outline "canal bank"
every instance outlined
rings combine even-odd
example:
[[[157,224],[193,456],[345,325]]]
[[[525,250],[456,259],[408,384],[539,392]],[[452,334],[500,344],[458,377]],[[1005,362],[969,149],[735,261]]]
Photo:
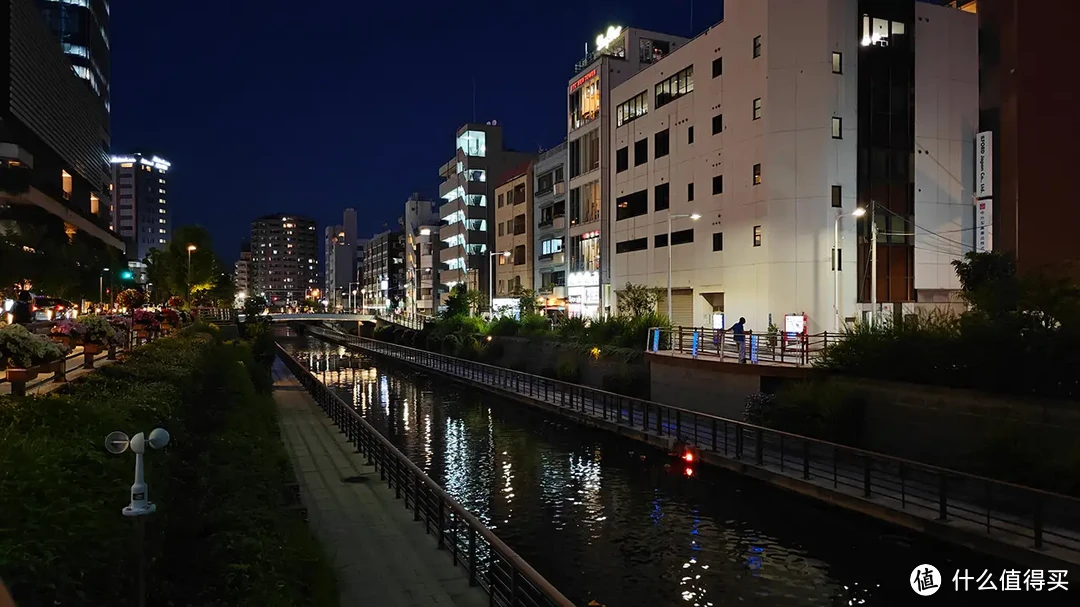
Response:
[[[576,604],[671,606],[748,601],[772,606],[818,604],[907,605],[912,597],[907,578],[914,566],[929,561],[951,576],[955,568],[1002,569],[1010,564],[859,516],[854,517],[820,502],[784,492],[722,470],[703,467],[687,478],[678,458],[601,429],[589,429],[557,415],[447,382],[443,376],[414,371],[408,366],[314,339],[282,343],[405,453]]]
[[[469,386],[658,447],[670,449],[678,439],[694,443],[703,461],[817,499],[969,548],[1035,567],[1074,565],[1080,562],[1079,500],[794,435],[558,381],[388,343],[313,330],[323,338],[403,362]]]

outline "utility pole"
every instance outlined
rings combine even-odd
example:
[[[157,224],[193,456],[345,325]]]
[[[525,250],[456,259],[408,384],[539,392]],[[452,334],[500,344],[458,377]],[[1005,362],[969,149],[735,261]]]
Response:
[[[871,199],[871,216],[870,214],[871,226],[870,260],[871,266],[871,326],[876,326],[877,314],[877,250],[878,232],[876,218],[876,202]]]

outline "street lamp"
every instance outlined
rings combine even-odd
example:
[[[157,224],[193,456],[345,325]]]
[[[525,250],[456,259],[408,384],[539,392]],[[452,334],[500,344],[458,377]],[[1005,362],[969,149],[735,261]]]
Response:
[[[188,260],[188,275],[187,279],[189,292],[190,292],[191,274],[191,253],[198,249],[195,244],[190,244],[187,246]]]
[[[110,271],[110,268],[103,268],[99,277],[99,306],[103,304],[103,274]]]
[[[500,256],[507,258],[511,257],[511,252],[507,250],[508,251],[490,252],[490,259],[489,286],[489,312],[493,318],[494,316],[494,309],[493,305],[494,295],[494,282],[495,266],[494,261],[495,257]]]
[[[667,311],[668,323],[672,322],[672,247],[671,237],[672,233],[672,220],[680,218],[689,218],[694,221],[700,219],[701,215],[696,213],[690,214],[673,214],[669,213],[667,219],[667,246],[668,252],[667,285]]]
[[[834,290],[834,331],[839,333],[840,329],[840,320],[841,316],[839,306],[839,276],[841,257],[840,259],[839,247],[840,243],[839,236],[839,222],[844,216],[849,215],[855,218],[859,218],[865,215],[865,208],[858,207],[850,213],[838,213],[835,218],[834,227],[833,266]]]

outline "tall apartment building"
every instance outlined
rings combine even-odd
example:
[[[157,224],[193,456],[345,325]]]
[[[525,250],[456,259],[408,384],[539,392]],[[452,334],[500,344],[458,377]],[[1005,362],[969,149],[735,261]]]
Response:
[[[364,257],[362,297],[363,307],[367,312],[392,311],[400,308],[403,300],[404,272],[404,246],[405,240],[403,231],[392,231],[388,230],[372,237],[365,246]]]
[[[234,263],[234,285],[238,297],[242,299],[252,295],[252,259],[251,246],[250,242],[245,240],[241,245],[241,250],[239,259]]]
[[[438,193],[444,202],[439,209],[439,216],[444,225],[440,228],[439,237],[444,244],[440,251],[440,292],[446,292],[458,284],[466,284],[469,289],[481,291],[489,302],[490,253],[494,246],[494,207],[491,203],[494,199],[495,176],[528,159],[531,155],[506,149],[503,143],[503,129],[493,122],[486,124],[466,124],[456,131],[456,155],[439,169],[443,180]]]
[[[107,114],[110,110],[110,0],[35,0],[48,27],[59,42],[62,51],[67,57],[76,75],[83,80],[99,99],[101,109]]]
[[[33,0],[10,0],[0,4],[0,24],[6,57],[0,64],[0,170],[0,211],[16,220],[0,225],[0,231],[20,230],[19,208],[33,206],[65,221],[69,233],[80,231],[122,252],[125,244],[110,228],[111,182],[108,118],[94,94],[72,71],[70,61],[64,54]]]
[[[438,308],[438,283],[439,225],[438,212],[436,203],[422,199],[418,193],[414,193],[405,203],[405,212],[403,216],[403,228],[405,237],[404,250],[404,264],[403,307],[407,312],[433,315]]]
[[[350,283],[355,282],[356,270],[357,223],[355,209],[348,208],[343,211],[343,220],[341,224],[326,227],[324,231],[324,250],[325,270],[324,295],[329,309],[336,310],[343,308],[346,304]]]
[[[252,276],[252,295],[260,295],[266,298],[271,307],[286,307],[299,305],[319,287],[318,252],[318,240],[315,220],[304,216],[284,213],[276,213],[257,218],[251,225]]]
[[[877,303],[897,304],[904,313],[925,305],[948,305],[959,286],[950,263],[972,249],[975,136],[978,124],[975,16],[955,9],[906,0],[728,0],[723,22],[615,88],[610,99],[614,122],[609,143],[613,192],[612,282],[666,287],[670,255],[674,323],[689,326],[720,326],[743,316],[753,330],[784,324],[785,315],[807,315],[810,332],[832,331],[844,322],[871,313],[875,281]],[[872,222],[877,224],[876,273],[870,268]]]
[[[565,310],[566,264],[564,250],[566,234],[566,185],[565,178],[566,146],[564,142],[558,146],[541,154],[534,168],[534,191],[533,206],[534,236],[533,241],[534,275],[533,284],[538,296],[544,297],[547,307]]]
[[[495,308],[512,302],[499,301],[513,298],[516,290],[533,288],[533,195],[534,161],[530,160],[504,173],[496,180],[495,199],[496,241],[491,262],[495,270]]]
[[[610,309],[610,259],[606,253],[610,237],[606,228],[612,224],[610,213],[611,187],[609,170],[611,153],[607,148],[613,131],[610,98],[612,89],[642,69],[659,61],[684,43],[684,38],[632,28],[613,27],[597,37],[595,49],[575,65],[575,74],[568,83],[567,175],[569,195],[569,219],[566,238],[568,252],[567,259],[568,311],[571,315],[594,317]]]
[[[112,156],[114,199],[112,218],[113,229],[126,241],[129,261],[140,263],[146,258],[152,248],[163,249],[172,241],[172,215],[169,208],[167,174],[171,166],[170,162],[158,156],[138,152],[130,155]]]

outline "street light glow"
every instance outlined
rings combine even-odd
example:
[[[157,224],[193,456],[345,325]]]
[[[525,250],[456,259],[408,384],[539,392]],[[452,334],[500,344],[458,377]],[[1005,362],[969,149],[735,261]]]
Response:
[[[700,219],[701,215],[697,213],[695,213],[690,215],[690,219],[694,220],[695,221],[699,219]]]
[[[864,207],[858,207],[852,212],[852,216],[857,217],[855,218],[861,217],[865,215],[866,211]]]
[[[198,250],[197,249],[196,245],[192,244],[189,244],[187,248],[187,251],[192,252],[196,250]]]

